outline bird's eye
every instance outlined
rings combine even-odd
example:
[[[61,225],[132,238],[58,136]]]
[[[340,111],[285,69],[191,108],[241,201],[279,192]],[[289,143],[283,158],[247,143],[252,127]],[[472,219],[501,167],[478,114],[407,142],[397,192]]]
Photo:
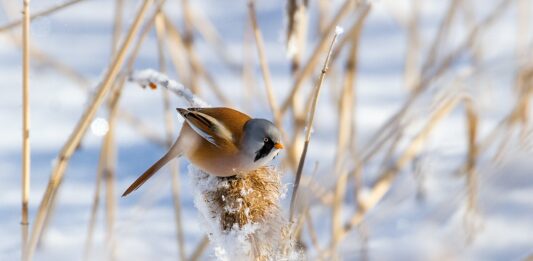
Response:
[[[267,143],[269,142],[269,138],[264,138],[264,142]]]

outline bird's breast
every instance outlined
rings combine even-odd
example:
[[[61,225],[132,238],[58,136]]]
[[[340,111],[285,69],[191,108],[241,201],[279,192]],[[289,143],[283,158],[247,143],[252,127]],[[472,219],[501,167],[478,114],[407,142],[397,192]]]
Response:
[[[197,134],[191,127],[186,124],[185,123],[182,132],[183,138],[187,140],[186,144],[185,155],[192,164],[204,171],[212,175],[224,177],[231,176],[238,174],[246,169],[247,162],[246,158],[238,149],[235,145],[227,143],[222,146],[218,146],[214,145]]]

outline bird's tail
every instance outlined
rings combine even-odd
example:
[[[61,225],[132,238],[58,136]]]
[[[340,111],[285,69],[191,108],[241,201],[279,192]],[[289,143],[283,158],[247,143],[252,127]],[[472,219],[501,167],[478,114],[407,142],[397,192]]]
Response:
[[[123,198],[140,187],[160,169],[165,165],[171,160],[182,155],[183,151],[183,146],[180,146],[180,138],[178,137],[175,142],[163,157],[161,158],[149,168],[138,178],[134,181],[122,195]]]

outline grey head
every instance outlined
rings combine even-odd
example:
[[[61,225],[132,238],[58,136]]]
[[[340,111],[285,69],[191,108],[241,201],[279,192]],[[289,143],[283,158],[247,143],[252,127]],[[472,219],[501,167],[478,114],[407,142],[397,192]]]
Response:
[[[263,119],[250,119],[244,126],[241,147],[241,151],[248,155],[251,158],[253,158],[254,165],[262,165],[273,159],[283,147],[281,143],[281,134],[277,127],[270,121]]]

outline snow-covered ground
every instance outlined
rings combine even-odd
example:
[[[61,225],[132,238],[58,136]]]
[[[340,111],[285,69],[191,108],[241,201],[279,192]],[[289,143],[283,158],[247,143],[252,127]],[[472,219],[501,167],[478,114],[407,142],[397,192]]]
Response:
[[[370,211],[363,224],[369,238],[366,247],[356,229],[340,245],[340,257],[345,260],[359,260],[367,257],[371,260],[426,260],[430,259],[475,260],[521,260],[533,253],[533,168],[531,147],[510,155],[500,166],[494,166],[489,157],[481,157],[482,168],[478,170],[477,199],[479,212],[471,219],[465,220],[466,205],[465,178],[456,171],[465,160],[466,142],[463,111],[458,109],[440,123],[420,155],[422,166],[421,175],[413,175],[416,166],[408,166],[398,177],[391,191],[379,205]],[[141,190],[127,198],[118,198],[122,191],[148,166],[160,157],[164,151],[121,122],[117,131],[118,153],[116,195],[118,205],[116,231],[117,260],[176,260],[178,255],[169,173],[159,174]],[[395,21],[409,14],[409,6],[398,1],[375,1],[363,32],[359,55],[359,72],[357,82],[357,127],[361,146],[367,144],[369,137],[400,107],[407,96],[403,78],[406,38],[406,29]],[[90,97],[79,85],[46,65],[33,60],[31,74],[31,137],[32,149],[30,215],[32,221],[48,180],[52,163],[80,116]],[[90,0],[32,22],[32,45],[73,68],[89,80],[91,88],[95,88],[108,64],[113,26],[113,1]],[[12,42],[8,31],[0,34],[0,118],[3,122],[0,132],[0,260],[18,260],[20,253],[21,71],[21,49]],[[102,137],[89,131],[71,161],[59,193],[56,209],[45,237],[35,256],[36,260],[78,260],[82,258]],[[483,31],[482,48],[484,69],[468,77],[468,88],[481,112],[480,137],[484,138],[511,109],[515,100],[512,84],[515,70],[516,4],[511,5],[489,30]],[[285,97],[292,82],[284,46],[284,1],[257,1],[258,17],[265,41],[277,97]],[[315,130],[308,156],[309,170],[316,160],[320,163],[316,178],[324,184],[333,184],[329,173],[335,152],[337,114],[332,84],[326,84],[317,112]],[[244,100],[242,76],[228,70],[209,46],[200,40],[196,46],[201,59],[236,107],[254,116],[271,118],[258,66],[255,71],[258,88],[253,100]],[[232,1],[189,1],[211,19],[226,43],[230,54],[239,64],[243,59],[243,41],[248,19],[245,0]],[[139,117],[164,138],[164,121],[161,94],[128,83],[119,106]],[[186,250],[189,256],[205,233],[198,213],[193,204],[193,192],[187,175],[180,175]],[[449,1],[423,1],[420,27],[423,55],[431,42]],[[158,68],[156,37],[153,32],[143,46],[134,68]],[[319,207],[311,209],[321,245],[328,244],[330,235],[330,210]],[[106,257],[104,215],[100,210],[92,256],[96,261]],[[20,1],[5,0],[0,17],[0,25],[20,17]],[[436,87],[450,85],[466,68],[468,56],[454,64],[454,70],[435,83]],[[476,22],[486,16],[499,0],[472,1]],[[168,1],[165,8],[173,20],[182,23],[179,1]],[[129,26],[138,6],[138,1],[126,1],[125,22]],[[465,32],[454,27],[449,45],[456,45],[464,39]],[[32,1],[32,10],[41,10],[62,0]],[[202,98],[212,105],[218,104],[215,97],[205,88]],[[473,222],[476,229],[475,237],[469,240],[465,222]],[[317,1],[311,1],[311,24],[317,23]],[[373,178],[380,162],[376,161],[364,170]],[[185,106],[184,100],[172,97],[173,107]],[[316,45],[317,32],[311,32],[309,46]],[[181,173],[187,172],[187,162],[181,161]],[[101,109],[96,117],[107,118],[107,112]],[[203,256],[207,259],[214,258],[211,250]],[[292,182],[291,175],[285,175],[285,183]],[[332,1],[332,7],[340,6],[341,1]],[[422,108],[420,119],[427,119]],[[178,118],[175,135],[181,123]],[[282,203],[288,209],[288,199]]]

